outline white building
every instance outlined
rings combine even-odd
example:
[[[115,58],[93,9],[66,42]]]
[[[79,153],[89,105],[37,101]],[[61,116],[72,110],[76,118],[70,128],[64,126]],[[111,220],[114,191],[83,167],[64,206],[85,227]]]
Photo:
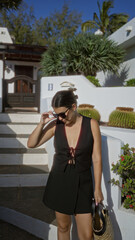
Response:
[[[124,85],[124,82],[130,79],[135,78],[135,18],[133,18],[133,19],[124,25],[119,29],[115,32],[109,36],[109,40],[110,39],[118,43],[118,45],[122,47],[126,52],[126,56],[124,61],[120,68],[119,72],[119,76],[112,74],[108,73],[108,72],[104,74],[103,72],[99,72],[96,77],[98,78],[101,85],[106,87],[115,86],[120,86]]]
[[[39,91],[40,87],[39,85],[40,81],[39,81],[38,77],[40,73],[40,67],[41,69],[40,62],[42,53],[47,49],[46,47],[21,44],[14,44],[8,31],[6,28],[0,28],[0,112],[5,110],[6,108],[15,107],[35,107],[39,110],[40,95]]]

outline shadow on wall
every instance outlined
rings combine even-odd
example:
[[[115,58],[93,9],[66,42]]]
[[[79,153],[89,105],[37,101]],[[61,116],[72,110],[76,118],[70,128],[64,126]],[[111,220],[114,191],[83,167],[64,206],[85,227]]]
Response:
[[[2,111],[2,98],[0,98],[0,114]]]
[[[103,175],[105,186],[106,191],[107,195],[107,203],[109,211],[113,226],[113,229],[115,229],[114,234],[114,239],[122,240],[122,236],[120,230],[115,214],[113,210],[113,206],[114,206],[111,193],[111,184],[109,182],[111,178],[110,166],[109,159],[108,146],[107,142],[107,138],[106,136],[102,136],[102,147],[104,150],[105,151],[101,151],[104,153],[102,159],[103,157]]]
[[[106,78],[105,79],[104,87],[120,86],[123,86],[124,85],[124,81],[128,78],[129,68],[126,66],[124,66],[121,71],[118,75],[114,74],[112,74],[108,73]]]

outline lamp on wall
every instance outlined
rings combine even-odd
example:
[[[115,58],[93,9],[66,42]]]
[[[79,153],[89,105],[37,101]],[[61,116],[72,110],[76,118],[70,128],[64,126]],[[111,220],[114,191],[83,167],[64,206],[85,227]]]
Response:
[[[127,32],[131,32],[132,30],[132,26],[127,26],[126,29]]]
[[[68,75],[67,74],[66,72],[67,62],[66,58],[64,57],[61,62],[62,64],[63,71],[61,75],[64,76]]]
[[[5,69],[8,74],[10,73],[12,69],[12,65],[8,66],[9,65],[5,65]]]

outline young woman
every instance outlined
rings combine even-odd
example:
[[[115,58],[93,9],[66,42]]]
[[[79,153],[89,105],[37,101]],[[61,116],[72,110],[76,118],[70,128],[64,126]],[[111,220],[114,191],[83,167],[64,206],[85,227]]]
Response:
[[[77,226],[78,236],[80,240],[93,240],[92,225],[92,218],[91,211],[92,213],[91,205],[93,196],[95,198],[96,204],[100,203],[103,199],[101,188],[102,162],[101,161],[101,138],[99,126],[96,120],[80,115],[77,111],[77,97],[73,92],[73,90],[66,90],[64,91],[60,91],[56,93],[52,100],[52,106],[55,112],[46,112],[42,114],[40,122],[36,128],[29,137],[27,144],[29,148],[33,148],[38,147],[54,136],[54,142],[55,152],[52,166],[44,193],[43,202],[51,209],[55,210],[58,227],[58,240],[70,240],[71,215],[75,216]],[[93,187],[91,168],[92,162],[93,162],[94,176],[94,190]],[[54,119],[54,121],[50,120]]]

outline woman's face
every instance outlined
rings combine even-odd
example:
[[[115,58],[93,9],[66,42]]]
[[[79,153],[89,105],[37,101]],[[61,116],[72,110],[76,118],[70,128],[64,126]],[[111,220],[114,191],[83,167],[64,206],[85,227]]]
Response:
[[[58,119],[65,123],[65,124],[69,124],[73,122],[74,116],[74,115],[76,108],[75,103],[74,105],[73,103],[72,108],[62,107],[54,108],[54,111],[57,115]]]

